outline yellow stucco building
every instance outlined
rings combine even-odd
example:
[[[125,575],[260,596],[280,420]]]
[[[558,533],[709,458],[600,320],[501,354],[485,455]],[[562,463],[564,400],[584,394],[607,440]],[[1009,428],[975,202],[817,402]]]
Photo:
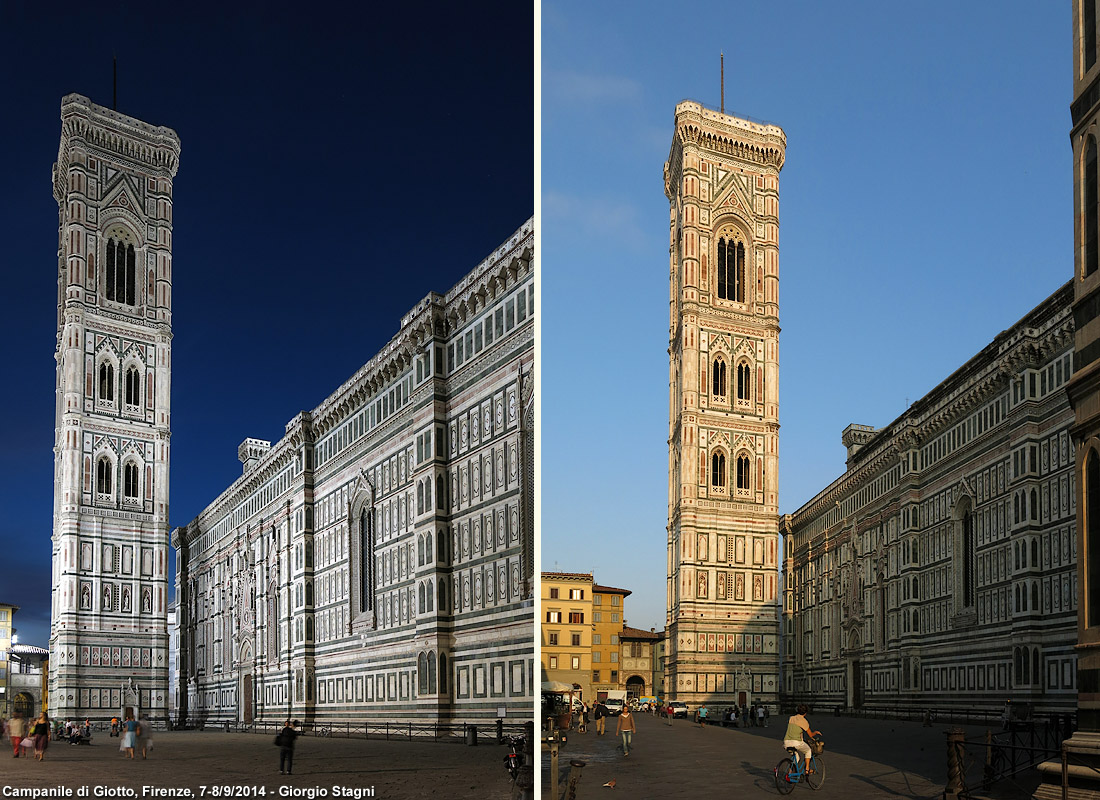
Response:
[[[9,654],[12,648],[13,624],[13,616],[18,607],[0,602],[0,716],[9,717],[11,712],[10,682],[11,666]]]
[[[592,647],[591,651],[592,667],[591,682],[594,691],[620,690],[620,640],[624,626],[624,608],[625,598],[631,594],[629,590],[595,584],[592,588],[593,602],[593,610]]]
[[[592,574],[543,572],[541,578],[542,617],[541,622],[541,656],[542,682],[553,681],[580,687],[580,697],[591,702],[594,698],[592,671],[594,582]]]

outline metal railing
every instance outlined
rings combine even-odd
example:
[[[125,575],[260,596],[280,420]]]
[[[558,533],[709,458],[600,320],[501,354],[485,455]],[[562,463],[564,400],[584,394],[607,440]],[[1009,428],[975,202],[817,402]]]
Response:
[[[300,729],[300,734],[305,736],[407,741],[413,740],[464,743],[476,742],[499,743],[505,736],[524,734],[525,728],[524,723],[436,723],[401,721],[354,723],[347,721],[306,723]],[[218,723],[207,724],[202,731],[248,733],[275,735],[283,729],[285,723],[279,722],[258,721],[249,725]]]
[[[1072,734],[1072,728],[1049,724],[1028,724],[1017,722],[1007,730],[996,734],[988,729],[983,739],[967,739],[961,727],[948,731],[947,782],[943,797],[952,798],[971,798],[979,789],[986,793],[997,783],[1014,777],[1043,763],[1060,757],[1065,764],[1064,740]]]

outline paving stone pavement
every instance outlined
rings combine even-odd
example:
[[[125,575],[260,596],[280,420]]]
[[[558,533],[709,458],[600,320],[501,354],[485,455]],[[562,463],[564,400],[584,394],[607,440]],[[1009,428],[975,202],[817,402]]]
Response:
[[[576,800],[600,800],[692,797],[707,800],[720,797],[779,796],[774,784],[774,767],[785,755],[781,738],[786,725],[773,717],[768,728],[735,729],[712,726],[703,727],[679,718],[670,728],[664,720],[636,713],[637,730],[629,757],[623,756],[610,719],[606,736],[597,737],[592,725],[587,734],[571,733],[559,756],[560,786],[564,789],[570,759],[585,760]],[[817,715],[809,717],[812,728],[823,732],[827,770],[824,786],[815,793],[806,786],[796,786],[792,797],[819,800],[830,798],[904,798],[922,800],[942,797],[946,779],[946,731],[953,726],[940,724],[925,728],[918,722],[858,719]],[[1028,770],[1016,779],[998,783],[991,792],[974,796],[1011,800],[1030,798],[1040,779],[1036,770]],[[549,753],[544,749],[542,757],[543,798],[549,798]],[[968,740],[984,741],[986,727],[962,726]],[[981,762],[969,765],[968,783],[980,778]],[[616,783],[614,790],[602,786],[613,779]]]
[[[273,744],[274,735],[188,731],[157,733],[148,760],[130,760],[119,752],[119,739],[98,733],[91,746],[71,746],[64,742],[51,742],[42,763],[30,758],[13,758],[7,742],[0,752],[0,798],[13,796],[10,788],[68,787],[78,799],[77,789],[88,787],[87,797],[158,797],[142,787],[191,788],[194,797],[200,797],[200,786],[263,787],[267,797],[331,798],[341,796],[355,799],[354,793],[338,794],[333,787],[364,790],[373,788],[374,795],[361,791],[359,798],[373,797],[388,800],[470,798],[500,800],[510,797],[511,781],[503,763],[507,747],[481,742],[475,748],[456,743],[300,737],[294,754],[294,774],[286,777],[278,773],[279,751]],[[104,789],[122,787],[135,793],[106,794]],[[231,796],[262,796],[235,789]],[[322,786],[326,794],[307,791]],[[205,797],[220,796],[209,788]]]

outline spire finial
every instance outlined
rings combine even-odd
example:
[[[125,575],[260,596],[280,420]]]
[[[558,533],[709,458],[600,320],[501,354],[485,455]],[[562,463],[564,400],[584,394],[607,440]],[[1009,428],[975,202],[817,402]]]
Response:
[[[720,112],[724,115],[724,52],[720,52]]]

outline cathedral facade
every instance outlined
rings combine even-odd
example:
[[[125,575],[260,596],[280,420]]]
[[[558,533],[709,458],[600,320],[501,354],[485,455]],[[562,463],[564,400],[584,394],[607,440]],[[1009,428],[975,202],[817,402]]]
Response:
[[[246,438],[238,450],[245,472],[191,523],[174,531],[181,650],[179,664],[180,723],[283,721],[374,723],[395,719],[428,724],[497,719],[502,709],[508,721],[530,720],[534,696],[534,531],[533,492],[534,231],[530,220],[443,296],[433,292],[402,317],[398,332],[381,350],[316,408],[295,415],[278,443]]]
[[[780,127],[748,121],[688,101],[676,106],[674,136],[664,174],[665,191],[670,203],[670,392],[667,617],[668,645],[667,675],[669,696],[694,706],[703,701],[713,704],[776,703],[779,690],[777,443],[778,439],[778,183],[785,156],[786,136]]]
[[[1042,712],[1073,712],[1076,700],[1076,645],[1078,605],[1075,459],[1071,433],[1075,419],[1065,388],[1071,377],[1074,333],[1072,284],[1064,285],[884,428],[850,424],[841,437],[849,455],[845,473],[781,523],[784,536],[784,695],[787,701],[893,710],[945,708],[1000,710],[1008,699]]]
[[[172,188],[181,147],[177,134],[94,104],[80,95],[68,95],[61,102],[62,135],[52,184],[59,211],[57,368],[52,566],[53,576],[50,652],[50,712],[58,717],[103,718],[131,709],[157,721],[167,719],[168,509],[172,279]]]

